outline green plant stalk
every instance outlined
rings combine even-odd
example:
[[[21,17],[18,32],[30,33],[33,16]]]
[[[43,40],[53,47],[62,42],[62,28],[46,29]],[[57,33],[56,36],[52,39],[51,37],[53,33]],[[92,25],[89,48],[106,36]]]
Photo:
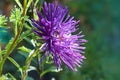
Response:
[[[20,34],[21,33],[18,33],[15,38],[9,49],[8,49],[3,57],[3,58],[0,65],[1,65],[0,68],[0,76],[2,76],[2,72],[3,66],[7,58],[14,49],[16,47],[16,43]]]
[[[19,32],[17,34],[14,39],[14,40],[11,45],[9,49],[8,49],[3,57],[3,59],[0,64],[0,78],[2,75],[3,66],[7,58],[11,53],[17,45],[19,42],[17,42],[22,31],[24,22],[24,17],[26,14],[26,6],[27,0],[24,0],[24,3],[23,14],[22,13],[23,18],[21,22],[22,22],[21,29],[17,31]]]
[[[26,59],[26,63],[23,75],[22,76],[21,80],[25,80],[27,75],[27,70],[29,67],[32,60],[34,56],[38,51],[40,49],[35,49],[35,51],[30,55],[31,56]]]

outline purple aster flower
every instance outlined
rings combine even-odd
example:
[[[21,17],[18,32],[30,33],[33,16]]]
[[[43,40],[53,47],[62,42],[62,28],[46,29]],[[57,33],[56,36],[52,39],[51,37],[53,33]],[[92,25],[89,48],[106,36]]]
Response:
[[[81,63],[82,63],[83,59],[85,59],[84,55],[83,55],[85,47],[82,45],[86,42],[87,42],[84,38],[83,40],[84,35],[81,34],[81,32],[77,34],[72,34],[77,30],[76,26],[77,28],[79,21],[74,20],[74,17],[72,17],[68,14],[68,10],[67,7],[64,7],[60,5],[60,4],[55,1],[52,3],[48,3],[48,5],[45,1],[44,4],[42,8],[42,11],[40,12],[37,11],[37,14],[39,18],[39,20],[32,20],[32,23],[35,28],[33,31],[39,36],[43,38],[42,39],[46,42],[43,45],[42,50],[46,52],[45,53],[40,60],[42,60],[44,57],[52,55],[53,59],[54,62],[57,67],[57,68],[61,68],[62,62],[64,62],[68,67],[70,69],[75,71],[77,66],[80,67]]]

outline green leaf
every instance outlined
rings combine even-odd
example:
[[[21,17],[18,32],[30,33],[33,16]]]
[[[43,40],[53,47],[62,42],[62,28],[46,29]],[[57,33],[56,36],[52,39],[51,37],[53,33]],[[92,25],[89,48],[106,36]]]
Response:
[[[8,80],[8,78],[4,75],[3,74],[0,78],[0,80]]]
[[[31,51],[31,49],[29,49],[24,46],[20,47],[18,49],[23,52],[30,53]]]
[[[19,37],[18,43],[22,41],[24,38],[25,40],[29,37],[26,37],[32,34],[31,31],[32,30],[28,30],[21,33],[23,34],[20,35],[20,39]],[[28,39],[29,43],[30,41],[29,40],[31,39]]]
[[[9,57],[8,56],[8,60],[16,66],[22,75],[22,68],[20,66],[13,58]]]
[[[29,66],[29,69],[27,69],[27,72],[29,72],[33,70],[36,70],[36,67],[33,66]]]
[[[50,72],[59,72],[63,70],[62,68],[57,69],[56,67],[52,67],[48,69]]]
[[[10,38],[12,39],[8,41],[10,42],[6,45],[6,50],[8,50],[12,44],[14,40],[14,38]]]
[[[16,22],[14,21],[20,22],[21,18],[22,12],[19,8],[14,7],[11,12],[10,18],[10,22]]]
[[[6,50],[1,50],[0,53],[0,58],[4,53],[5,55]]]
[[[27,76],[25,80],[35,80],[31,77]]]
[[[7,23],[7,18],[5,16],[1,15],[0,16],[0,27],[5,27],[5,26]]]
[[[5,74],[0,77],[0,80],[16,80],[14,76],[9,73]]]
[[[32,34],[31,31],[32,30],[28,30],[23,32],[22,33],[20,37],[20,40],[22,40],[26,38],[28,36]]]
[[[36,0],[35,4],[35,8],[36,6],[39,1],[40,0]]]
[[[25,53],[21,51],[18,51],[18,53],[25,57],[26,58],[27,58],[29,54]]]
[[[32,39],[31,42],[34,47],[36,46],[36,41]]]
[[[14,26],[14,32],[16,36],[18,32],[18,27],[21,23],[21,17],[22,13],[20,9],[15,7],[12,11],[10,17],[10,22],[13,22]]]
[[[8,73],[8,76],[10,76],[11,80],[16,80],[14,76],[12,74]]]
[[[31,3],[32,3],[33,0],[29,0],[28,4],[27,2],[26,10],[28,10],[28,8],[29,8]]]
[[[14,58],[8,57],[8,60],[14,64],[18,69],[20,69],[20,65],[13,59]]]
[[[23,38],[24,38],[30,35],[31,34],[31,30],[29,30],[22,32],[22,33],[20,37]]]
[[[5,51],[6,49],[6,53],[9,52],[10,54],[17,45],[18,43],[18,39],[15,43],[15,40],[17,39],[11,38],[12,39],[8,41],[10,42],[6,45]]]
[[[36,9],[36,5],[39,9],[39,11],[41,11],[44,1],[45,0],[36,0],[34,6],[35,8],[33,9]],[[36,11],[35,10],[35,12],[36,12]]]
[[[51,67],[48,69],[43,71],[40,75],[40,77],[44,76],[46,73],[51,72],[59,72],[63,70],[62,68],[58,69],[55,67]]]
[[[15,0],[15,1],[21,9],[22,11],[23,9],[22,5],[19,0]]]

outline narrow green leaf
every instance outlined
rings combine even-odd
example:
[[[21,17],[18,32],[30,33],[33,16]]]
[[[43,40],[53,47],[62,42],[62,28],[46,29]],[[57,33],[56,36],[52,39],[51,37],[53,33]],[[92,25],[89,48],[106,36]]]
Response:
[[[30,38],[29,40],[27,36],[30,36],[32,34],[31,31],[32,30],[28,30],[23,32],[22,33],[18,41],[19,42],[20,42],[24,39],[28,42],[31,43],[30,40]],[[26,40],[26,39],[27,39],[28,40]]]
[[[41,11],[44,1],[45,0],[40,0],[40,3],[39,6],[40,4],[39,9]]]
[[[48,70],[43,71],[40,75],[41,78],[43,76],[47,73],[51,71]]]
[[[0,16],[0,27],[5,27],[5,26],[7,23],[7,18],[5,16],[1,15]]]
[[[22,14],[20,9],[15,7],[11,12],[10,18],[10,22],[13,22],[14,28],[14,32],[15,36],[16,36],[18,32],[18,28],[21,22],[21,16]]]
[[[22,39],[23,39],[31,34],[31,30],[29,30],[22,32],[22,33],[20,37]]]
[[[26,23],[24,25],[26,29],[30,30],[31,32],[32,28],[32,27]],[[29,19],[28,18],[28,20],[29,20]]]
[[[22,13],[20,9],[15,7],[14,7],[11,12],[10,17],[10,22],[20,22]]]
[[[8,73],[3,75],[0,77],[0,80],[16,80],[14,76],[12,74]]]
[[[27,58],[29,54],[25,54],[24,52],[20,51],[18,51],[18,53],[25,57],[26,58]]]
[[[13,58],[9,57],[8,56],[8,60],[16,66],[20,72],[21,74],[22,72],[22,68],[20,66]]]
[[[32,66],[29,66],[28,70],[27,68],[27,72],[29,72],[33,70],[36,70],[36,67]]]
[[[51,67],[48,69],[43,71],[40,75],[40,77],[44,76],[46,73],[51,72],[59,72],[63,70],[62,68],[58,69],[55,67]]]
[[[31,49],[29,49],[24,46],[20,47],[18,49],[23,52],[30,53],[31,51]]]
[[[33,0],[29,0],[26,7],[26,9],[27,11],[30,6]]]
[[[14,38],[10,38],[12,39],[8,41],[10,42],[6,45],[6,50],[8,50],[13,42],[14,40]]]
[[[12,74],[8,73],[8,76],[10,76],[11,80],[16,80],[14,76]]]
[[[1,50],[0,53],[0,57],[7,51],[5,50]]]
[[[35,8],[36,6],[39,1],[40,0],[36,0],[35,4]]]
[[[15,0],[15,1],[21,9],[22,11],[23,9],[22,5],[19,0]]]
[[[0,78],[0,80],[8,80],[8,78],[4,75],[3,74]]]
[[[8,60],[14,64],[18,69],[20,69],[20,65],[13,59],[14,58],[8,57]]]

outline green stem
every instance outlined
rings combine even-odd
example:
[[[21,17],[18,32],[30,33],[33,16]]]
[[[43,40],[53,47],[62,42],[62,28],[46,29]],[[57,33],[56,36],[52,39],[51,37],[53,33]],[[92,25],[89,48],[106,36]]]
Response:
[[[2,76],[2,73],[3,65],[5,62],[5,61],[10,54],[16,46],[17,45],[15,45],[17,41],[20,34],[20,33],[19,31],[15,38],[9,49],[8,49],[3,57],[3,60],[1,61],[0,72],[0,76]]]
[[[7,58],[11,53],[17,45],[19,42],[17,42],[22,31],[24,22],[24,17],[26,14],[26,6],[27,0],[24,0],[24,4],[23,15],[22,13],[23,19],[21,21],[22,23],[20,31],[19,29],[17,34],[14,39],[14,40],[11,45],[9,49],[8,49],[3,57],[3,59],[0,64],[1,65],[0,68],[0,76],[2,76],[2,74],[3,66]]]
[[[36,50],[32,53],[30,57],[28,57],[28,59],[26,61],[25,69],[23,74],[21,80],[25,80],[27,75],[27,70],[29,67],[33,57],[34,57],[34,56],[38,51],[38,49],[34,49]]]

